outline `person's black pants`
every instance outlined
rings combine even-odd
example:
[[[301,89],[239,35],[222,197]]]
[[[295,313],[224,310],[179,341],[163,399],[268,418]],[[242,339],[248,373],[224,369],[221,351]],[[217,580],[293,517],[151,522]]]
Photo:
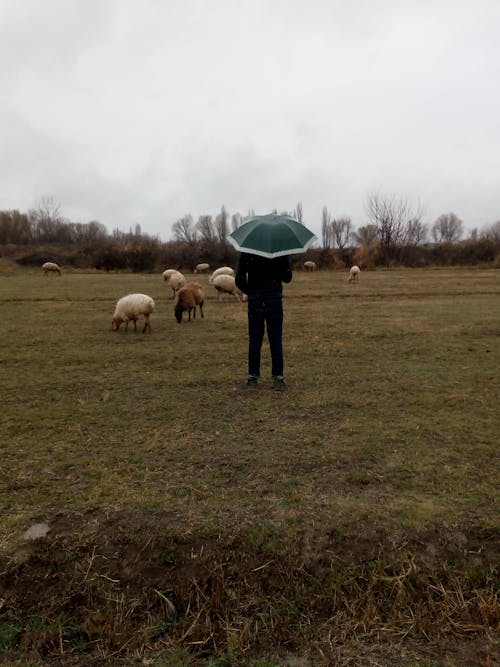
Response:
[[[269,342],[272,362],[272,376],[283,376],[283,354],[282,341],[283,309],[281,297],[267,300],[253,299],[248,301],[248,321],[249,343],[248,368],[249,375],[260,376],[260,370],[261,350],[265,328],[267,328],[267,334]]]

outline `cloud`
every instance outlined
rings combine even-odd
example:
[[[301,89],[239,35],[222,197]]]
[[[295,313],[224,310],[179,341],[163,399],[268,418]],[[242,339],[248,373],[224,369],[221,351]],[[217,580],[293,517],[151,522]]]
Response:
[[[0,7],[0,78],[5,101],[0,112],[0,174],[3,186],[0,208],[30,209],[41,196],[53,196],[66,216],[84,221],[96,218],[111,228],[140,223],[144,231],[169,238],[171,224],[183,214],[217,213],[223,203],[232,212],[265,212],[272,208],[291,210],[301,200],[306,220],[318,232],[324,204],[336,215],[351,215],[356,226],[365,223],[364,204],[368,191],[395,193],[421,201],[430,220],[452,209],[471,227],[500,218],[497,201],[500,164],[499,88],[500,49],[496,33],[500,7],[494,0],[401,3],[394,0],[345,2],[317,0],[311,6],[295,0],[200,1],[78,0],[4,1]]]

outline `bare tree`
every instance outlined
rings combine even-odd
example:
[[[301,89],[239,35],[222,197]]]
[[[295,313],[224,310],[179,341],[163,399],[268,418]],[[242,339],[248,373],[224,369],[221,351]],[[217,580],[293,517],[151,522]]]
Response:
[[[408,200],[394,196],[384,196],[374,193],[369,193],[367,203],[367,214],[371,224],[376,225],[381,245],[385,247],[395,246],[403,241],[406,228],[406,223],[410,216],[410,208]]]
[[[228,233],[228,226],[229,216],[224,206],[222,206],[221,211],[216,217],[215,225],[216,229],[217,237],[220,244],[225,244]]]
[[[70,223],[72,241],[77,244],[90,244],[95,242],[104,240],[108,235],[106,227],[101,223],[96,221],[92,221],[87,223]]]
[[[406,237],[405,240],[407,246],[417,246],[425,242],[427,238],[428,229],[427,225],[422,222],[419,218],[413,218],[407,221]]]
[[[379,240],[377,227],[373,224],[369,224],[358,228],[356,232],[353,232],[353,238],[358,245],[363,245],[367,247],[367,248],[371,248],[378,244]]]
[[[214,223],[211,215],[200,215],[196,224],[196,230],[198,238],[204,246],[210,246],[216,243],[216,232]]]
[[[58,221],[62,219],[60,212],[60,204],[56,203],[53,197],[42,197],[39,203],[37,210],[38,215],[42,218],[46,220],[54,220]]]
[[[322,208],[322,222],[321,226],[322,234],[322,242],[323,248],[328,249],[331,247],[332,239],[331,216],[326,205]]]
[[[298,202],[295,208],[293,217],[300,222],[303,222],[303,207],[301,202]]]
[[[497,221],[488,226],[482,231],[481,236],[482,238],[489,239],[495,241],[500,241],[500,221]]]
[[[437,218],[431,229],[433,240],[437,243],[443,242],[454,243],[461,239],[463,232],[463,221],[454,213],[450,213],[446,214],[443,214]]]
[[[176,221],[172,226],[172,230],[177,240],[189,246],[194,246],[197,241],[197,230],[194,228],[192,215],[188,214]]]
[[[240,214],[236,213],[231,216],[231,223],[232,231],[236,230],[242,223],[242,218]]]
[[[28,216],[15,209],[10,211],[0,211],[0,243],[26,244],[32,240],[32,228]]]
[[[42,197],[38,206],[36,209],[31,209],[28,213],[28,217],[33,230],[33,234],[37,241],[42,242],[67,241],[69,230],[65,230],[66,221],[60,213],[60,205],[56,203],[52,197]]]
[[[376,227],[379,241],[379,248],[381,259],[387,263],[399,256],[402,247],[406,245],[410,233],[409,231],[411,226],[411,234],[422,233],[421,220],[422,215],[420,204],[415,211],[408,199],[400,196],[390,195],[382,195],[375,193],[370,193],[367,199],[366,210],[370,223]]]
[[[352,232],[352,223],[350,218],[339,218],[338,220],[334,219],[331,223],[331,229],[333,244],[341,250],[346,247],[350,239]]]

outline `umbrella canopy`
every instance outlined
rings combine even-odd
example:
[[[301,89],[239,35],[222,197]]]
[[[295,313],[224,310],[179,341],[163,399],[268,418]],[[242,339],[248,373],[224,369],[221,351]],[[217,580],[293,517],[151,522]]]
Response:
[[[232,232],[228,237],[229,242],[239,251],[258,255],[269,258],[273,258],[286,255],[303,253],[316,239],[315,235],[301,223],[290,216],[269,214],[270,215],[254,216],[250,218],[242,225]]]

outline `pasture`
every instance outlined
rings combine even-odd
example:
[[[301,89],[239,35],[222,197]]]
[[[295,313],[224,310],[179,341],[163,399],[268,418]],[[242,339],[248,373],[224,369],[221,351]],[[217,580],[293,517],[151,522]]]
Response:
[[[345,665],[420,667],[493,666],[498,656],[498,474],[500,333],[500,273],[492,269],[413,269],[364,271],[358,284],[348,284],[345,272],[294,273],[293,283],[284,287],[285,393],[272,390],[268,349],[264,341],[261,382],[256,389],[246,388],[246,305],[227,295],[221,303],[206,275],[188,276],[206,285],[205,318],[176,324],[171,291],[159,275],[65,272],[58,278],[0,262],[1,374],[0,662],[17,665],[151,665],[159,667],[248,665],[254,667]],[[110,330],[116,299],[132,292],[145,292],[157,301],[150,334]],[[32,525],[44,523],[48,534],[33,541],[22,536]]]

